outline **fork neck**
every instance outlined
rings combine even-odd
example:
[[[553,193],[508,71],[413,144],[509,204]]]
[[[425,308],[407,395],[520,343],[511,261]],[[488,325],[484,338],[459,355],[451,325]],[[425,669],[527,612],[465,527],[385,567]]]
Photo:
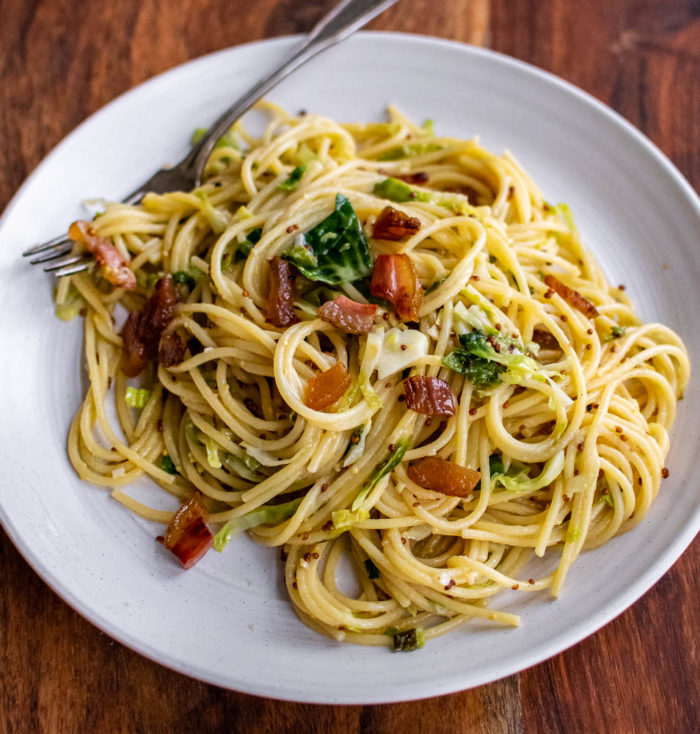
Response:
[[[254,105],[263,96],[298,67],[325,49],[343,40],[384,10],[397,2],[397,0],[343,0],[316,24],[316,25],[291,56],[250,89],[231,107],[216,120],[183,163],[192,161],[194,165],[194,177],[196,185],[201,184],[201,176],[207,161],[218,139],[227,132],[231,125]]]

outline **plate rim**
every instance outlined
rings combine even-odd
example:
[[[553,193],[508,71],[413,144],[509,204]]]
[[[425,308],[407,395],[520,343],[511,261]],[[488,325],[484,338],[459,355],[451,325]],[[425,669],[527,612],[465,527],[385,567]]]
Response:
[[[389,693],[361,699],[309,694],[299,697],[275,696],[271,685],[265,691],[259,685],[247,686],[245,680],[239,680],[234,688],[227,676],[199,668],[196,662],[180,660],[151,646],[147,639],[134,638],[106,616],[93,610],[88,603],[62,585],[60,577],[44,564],[43,560],[23,538],[6,512],[0,494],[0,522],[15,548],[41,580],[79,615],[110,637],[131,650],[182,675],[230,690],[284,701],[331,704],[374,704],[418,700],[465,690],[521,672],[566,650],[602,628],[628,608],[659,581],[691,543],[700,529],[700,505],[690,517],[680,533],[649,566],[647,572],[631,581],[597,614],[570,627],[568,631],[541,644],[534,653],[529,651],[517,657],[508,665],[491,663],[485,667],[486,672],[476,680],[465,682],[465,676],[454,673],[433,681],[429,694],[415,692],[416,684],[396,685]],[[412,33],[385,31],[361,31],[354,36],[438,47],[450,47],[468,56],[472,54],[539,78],[586,103],[632,138],[670,175],[700,220],[700,197],[674,163],[651,140],[620,114],[588,92],[548,71],[498,51],[449,39]],[[258,46],[291,46],[301,35],[287,35],[230,46],[181,63],[145,80],[123,92],[84,119],[55,145],[23,181],[0,216],[0,236],[9,216],[32,182],[62,148],[80,135],[87,124],[106,114],[124,98],[135,93],[143,93],[167,77],[232,52]]]

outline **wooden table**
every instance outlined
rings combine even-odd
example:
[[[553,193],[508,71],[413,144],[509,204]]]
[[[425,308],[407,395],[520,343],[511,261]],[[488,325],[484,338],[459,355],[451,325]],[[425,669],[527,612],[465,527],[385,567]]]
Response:
[[[59,600],[34,574],[0,530],[0,732],[182,732],[186,731],[307,732],[609,732],[695,732],[700,727],[700,662],[698,658],[700,544],[696,542],[658,584],[635,605],[595,635],[566,652],[519,675],[466,692],[420,702],[369,707],[338,707],[291,704],[234,693],[196,682],[153,663],[110,640]],[[88,115],[133,85],[188,59],[241,42],[306,30],[335,0],[0,0],[0,208],[4,207],[22,181],[54,145]],[[606,101],[649,136],[697,187],[700,182],[700,16],[695,0],[404,0],[370,25],[374,28],[428,34],[488,46],[552,71]]]

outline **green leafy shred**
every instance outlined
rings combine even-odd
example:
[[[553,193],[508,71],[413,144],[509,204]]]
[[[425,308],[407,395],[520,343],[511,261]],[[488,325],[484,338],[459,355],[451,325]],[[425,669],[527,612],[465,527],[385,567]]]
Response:
[[[443,364],[451,369],[468,376],[477,387],[486,387],[499,381],[516,382],[520,379],[533,375],[544,380],[541,374],[541,366],[533,359],[525,355],[522,348],[517,340],[485,332],[479,328],[459,335],[461,347],[454,350],[443,359]]]
[[[424,630],[420,627],[412,628],[404,631],[400,631],[395,627],[391,626],[386,629],[385,634],[393,638],[392,647],[393,651],[407,652],[416,650],[424,647],[425,643]]]
[[[612,496],[609,491],[606,493],[601,495],[600,501],[608,505],[612,508],[614,508],[614,502]]]
[[[434,128],[434,120],[430,119],[426,119],[422,124],[421,127],[428,136],[434,136],[435,133]]]
[[[250,231],[245,239],[239,242],[235,242],[228,245],[222,258],[221,263],[222,270],[228,269],[233,262],[238,262],[246,260],[253,248],[259,241],[262,235],[262,228],[258,227]]]
[[[568,228],[570,232],[575,233],[577,229],[570,207],[565,203],[561,202],[554,207],[558,214],[564,222]]]
[[[489,456],[489,474],[491,478],[499,474],[504,474],[505,472],[502,454],[494,453]],[[481,480],[479,480],[475,486],[473,491],[479,491],[481,487]],[[520,462],[513,462],[509,471],[510,472],[516,464],[520,464]]]
[[[278,505],[263,505],[254,510],[241,516],[229,520],[214,537],[214,547],[217,551],[221,552],[233,536],[252,528],[262,525],[269,525],[278,523],[289,518],[295,513],[301,502],[301,497]]]
[[[254,245],[258,243],[262,235],[262,228],[258,227],[250,231],[245,239],[238,243],[234,258],[235,261],[245,260],[253,249]]]
[[[238,244],[235,250],[234,257],[234,261],[241,261],[246,260],[253,248],[257,240],[255,241],[250,237],[238,243]],[[260,230],[254,230],[251,234],[257,232]],[[258,233],[258,241],[260,235]]]
[[[382,478],[392,472],[401,462],[406,452],[411,444],[411,438],[407,436],[398,440],[394,445],[394,450],[381,462],[374,469],[364,484],[362,489],[355,499],[351,507],[353,512],[358,510],[362,502],[369,493],[378,483]]]
[[[169,474],[179,474],[176,468],[174,463],[169,455],[166,454],[161,457],[160,466],[161,469]]]
[[[412,201],[427,202],[431,201],[432,197],[430,193],[416,190],[404,182],[394,178],[387,178],[375,184],[373,191],[376,195],[389,200],[400,203]]]
[[[214,441],[214,439],[209,436],[202,434],[201,439],[205,447],[207,455],[207,462],[212,468],[219,469],[223,467],[219,453],[220,446]]]
[[[332,285],[356,281],[370,274],[373,268],[373,264],[368,243],[361,224],[349,200],[343,194],[336,194],[335,211],[306,233],[297,237],[294,245],[281,256],[294,264],[308,280],[319,281]]]
[[[298,160],[301,166],[306,167],[313,161],[318,160],[318,156],[311,150],[305,142],[300,145],[295,154],[296,160]]]
[[[191,137],[191,145],[193,146],[199,143],[204,136],[207,132],[207,128],[200,127],[195,129]]]
[[[490,455],[489,460],[489,473],[491,477],[497,474],[503,474],[505,470],[503,460],[501,454],[494,453]]]
[[[333,528],[330,537],[334,538],[351,528],[354,524],[362,522],[368,519],[370,515],[368,510],[364,509],[360,509],[356,511],[351,511],[344,509],[332,512],[331,517]]]
[[[207,461],[212,468],[221,468],[225,466],[230,471],[251,482],[261,482],[261,476],[257,473],[261,466],[260,462],[245,452],[242,458],[225,450],[210,437],[198,429],[193,423],[189,422],[185,431],[192,442],[205,447],[207,454]]]
[[[239,221],[241,221],[252,217],[255,215],[244,205],[240,205],[234,214],[234,218]]]
[[[378,161],[390,161],[399,160],[410,157],[414,157],[437,151],[442,150],[443,146],[436,143],[427,143],[418,142],[414,143],[406,143],[390,149],[377,158]]]
[[[376,579],[380,577],[380,571],[371,559],[367,559],[363,562],[367,573],[370,580]]]
[[[467,308],[461,300],[455,306],[453,312],[453,317],[454,329],[458,335],[475,329],[483,331],[486,336],[498,336],[499,332],[491,324],[488,313],[482,306],[474,304]]]
[[[284,254],[284,258],[294,263],[300,270],[305,267],[309,272],[318,268],[318,259],[315,253],[311,249],[300,242],[289,247]]]
[[[186,270],[176,271],[172,273],[172,277],[175,282],[182,285],[187,286],[190,291],[194,290],[198,282],[206,274],[201,270],[193,265]]]
[[[431,293],[441,286],[447,279],[447,277],[436,279],[425,291],[426,294]]]
[[[258,461],[246,453],[243,458],[228,452],[220,452],[221,460],[228,470],[236,474],[242,478],[252,482],[259,482],[261,479],[259,472],[261,465]]]
[[[531,478],[529,474],[530,469],[528,465],[517,461],[512,462],[507,472],[503,468],[502,459],[500,471],[492,471],[491,478],[494,487],[500,483],[506,490],[520,492],[533,492],[550,484],[560,475],[564,468],[565,460],[564,450],[558,452],[546,462],[540,474]]]
[[[306,170],[306,165],[299,165],[294,168],[287,179],[276,187],[280,190],[290,192],[295,190],[300,182]]]
[[[66,297],[61,303],[55,303],[55,313],[56,317],[63,321],[70,321],[79,315],[85,304],[76,287],[70,282]]]
[[[455,349],[443,359],[443,365],[455,371],[468,377],[476,387],[486,387],[497,383],[500,379],[500,374],[506,370],[505,366],[489,360],[485,358],[474,355],[463,349]]]
[[[604,341],[609,342],[622,337],[627,332],[627,328],[623,326],[611,326],[611,332],[604,337]]]
[[[224,134],[215,144],[214,148],[231,147],[239,149],[238,143],[230,132]],[[204,136],[208,132],[208,128],[199,127],[201,128],[196,128],[191,137],[191,145],[193,146],[199,143]]]
[[[156,284],[164,274],[162,271],[150,272],[141,269],[137,271],[136,276],[137,284],[146,291],[150,291],[154,288]]]
[[[207,221],[212,230],[216,234],[221,234],[227,227],[231,218],[228,213],[214,205],[209,198],[206,192],[201,190],[194,191],[195,196],[200,202],[200,211]]]
[[[364,454],[367,436],[371,428],[371,418],[365,423],[355,427],[351,435],[351,439],[344,459],[343,467],[348,467],[357,461]],[[362,386],[358,383],[358,387],[361,391]],[[376,395],[373,390],[372,394]],[[371,386],[367,386],[371,389]]]
[[[507,471],[505,468],[502,455],[498,454],[492,454],[489,458],[489,472],[493,486],[498,483],[510,489],[517,489],[519,484],[528,480],[529,478],[530,467],[526,464],[517,460],[511,461]]]
[[[560,451],[547,461],[541,473],[535,477],[530,477],[530,466],[520,461],[512,461],[506,471],[502,455],[497,453],[491,454],[489,458],[489,472],[493,488],[500,484],[506,489],[512,491],[531,492],[548,485],[558,477],[564,467],[564,452]],[[481,480],[475,486],[474,491],[479,491],[481,487]]]
[[[151,391],[147,389],[142,389],[131,387],[127,387],[125,395],[125,401],[127,405],[133,408],[141,409],[145,407],[151,395]]]

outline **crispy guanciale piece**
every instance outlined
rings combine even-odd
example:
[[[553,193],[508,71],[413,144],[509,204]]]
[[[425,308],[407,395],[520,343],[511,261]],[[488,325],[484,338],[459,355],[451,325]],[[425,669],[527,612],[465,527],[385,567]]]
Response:
[[[436,377],[418,376],[410,376],[403,381],[407,408],[429,416],[440,415],[455,415],[454,399],[449,384],[444,380]]]
[[[70,225],[68,233],[69,238],[85,247],[94,257],[97,263],[104,268],[103,275],[109,282],[126,290],[133,290],[136,286],[136,280],[135,276],[122,256],[113,244],[107,239],[97,235],[90,222],[79,220]]]
[[[269,322],[278,327],[284,328],[296,323],[300,320],[296,315],[293,308],[294,300],[294,283],[296,276],[294,266],[277,255],[269,261],[270,271],[270,288],[266,315]]]
[[[577,291],[567,286],[560,281],[553,275],[546,275],[544,281],[547,286],[556,293],[572,307],[578,310],[591,320],[599,315],[595,306]]]
[[[318,317],[330,323],[337,328],[352,334],[362,334],[367,333],[371,330],[377,306],[373,304],[361,304],[342,295],[331,301],[326,301],[318,310]]]
[[[183,361],[186,349],[186,345],[176,332],[172,331],[163,334],[159,340],[158,351],[158,361],[166,367],[170,367],[178,364]]]
[[[404,321],[417,321],[419,311],[423,298],[423,289],[418,279],[413,263],[408,255],[402,254],[385,254],[377,256],[370,286],[370,291],[373,295],[390,301],[394,306],[399,317]]]
[[[200,492],[194,492],[184,504],[177,511],[168,525],[164,539],[164,546],[178,558],[185,569],[189,568],[201,558],[213,544],[213,535],[207,527],[206,522],[208,515],[201,501],[201,496]]]
[[[472,491],[480,479],[480,473],[441,458],[433,456],[427,457],[408,467],[407,473],[410,479],[423,488],[449,495],[459,497],[467,497]]]
[[[535,329],[533,333],[532,341],[536,343],[541,349],[548,350],[562,350],[555,336],[548,331],[541,329]]]
[[[171,275],[167,274],[158,281],[155,287],[153,295],[147,300],[141,311],[134,311],[130,313],[121,333],[124,345],[122,356],[121,367],[123,373],[129,377],[136,377],[157,354],[160,339],[163,332],[174,316],[177,297],[174,282]]]
[[[307,386],[306,405],[313,410],[323,410],[337,401],[344,395],[351,383],[351,378],[346,372],[344,365],[337,363],[328,370],[310,379]]]
[[[375,222],[373,232],[373,238],[392,241],[399,241],[407,238],[419,231],[421,224],[420,220],[390,206],[386,206],[380,213]]]

